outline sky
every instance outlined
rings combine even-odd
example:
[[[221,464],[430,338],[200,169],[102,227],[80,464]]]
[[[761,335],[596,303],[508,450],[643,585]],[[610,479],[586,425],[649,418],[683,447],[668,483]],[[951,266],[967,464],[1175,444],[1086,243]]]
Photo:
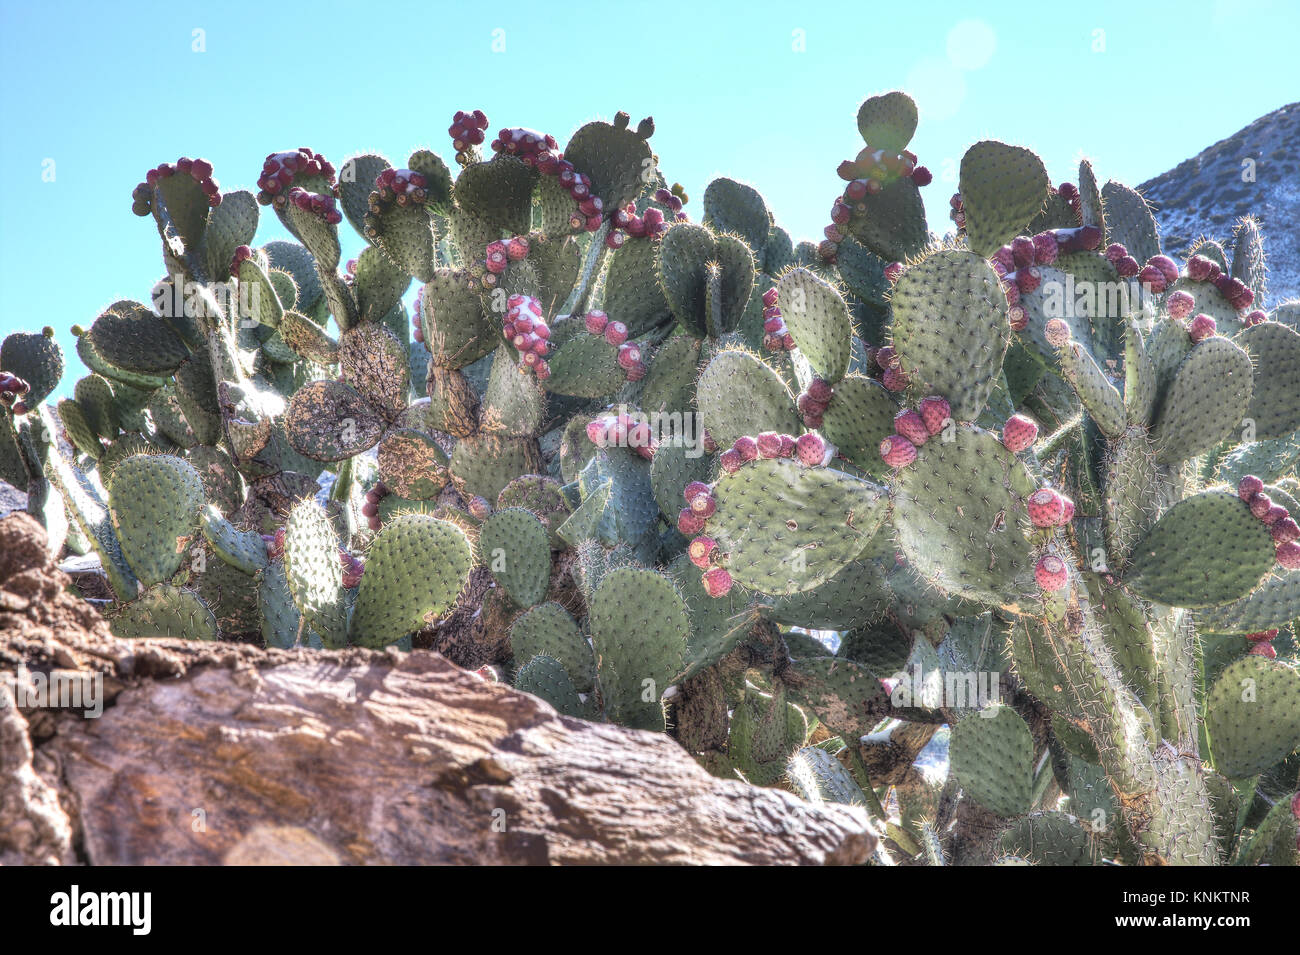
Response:
[[[971,143],[991,137],[1028,146],[1043,156],[1053,182],[1074,181],[1079,157],[1089,155],[1099,176],[1136,185],[1300,96],[1293,44],[1300,31],[1300,5],[1293,0],[999,4],[785,2],[495,2],[122,3],[0,0],[0,335],[53,325],[70,361],[60,394],[82,374],[69,330],[120,298],[144,300],[163,269],[154,223],[130,214],[130,193],[147,169],[183,155],[210,159],[223,189],[252,188],[266,154],[307,145],[339,165],[349,156],[373,150],[399,162],[420,146],[453,157],[446,129],[455,110],[484,109],[492,126],[533,126],[565,140],[580,124],[621,111],[655,118],[653,145],[667,180],[685,185],[691,217],[698,219],[705,185],[719,174],[749,182],[763,193],[778,222],[797,239],[818,239],[841,186],[834,168],[863,147],[854,122],[858,105],[871,94],[901,87],[919,102],[920,125],[910,147],[937,177],[924,195],[931,228],[943,232],[960,156]],[[264,212],[258,242],[287,237],[272,214]],[[346,223],[340,229],[346,256],[358,253],[364,243]]]

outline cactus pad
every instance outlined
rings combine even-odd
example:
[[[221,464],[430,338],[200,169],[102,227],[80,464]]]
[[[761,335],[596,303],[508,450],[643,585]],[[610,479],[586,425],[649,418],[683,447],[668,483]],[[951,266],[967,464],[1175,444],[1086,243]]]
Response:
[[[801,430],[794,402],[781,378],[767,365],[747,352],[736,350],[726,350],[718,354],[701,373],[697,388],[697,399],[703,423],[719,446],[724,448],[742,436],[768,431],[797,435]]]
[[[1157,448],[1157,460],[1163,464],[1174,464],[1214,447],[1242,425],[1251,403],[1253,373],[1249,356],[1233,343],[1221,338],[1211,338],[1198,343],[1183,361],[1166,395],[1153,432]]]
[[[150,584],[168,580],[180,567],[186,550],[196,534],[203,501],[203,488],[198,474],[188,462],[170,455],[137,455],[121,462],[114,470],[113,485],[109,500],[114,530],[121,544],[123,555],[141,581]]]
[[[124,605],[109,621],[113,635],[122,638],[175,638],[197,640],[217,640],[218,626],[215,616],[195,593],[166,584],[157,584],[144,592],[140,597]]]
[[[283,566],[289,589],[294,603],[310,628],[321,636],[323,643],[330,648],[344,647],[347,642],[347,614],[338,549],[339,543],[337,535],[321,506],[311,499],[300,502],[291,510],[286,526]]]
[[[511,647],[516,663],[526,662],[541,654],[553,658],[561,663],[578,692],[589,692],[594,686],[595,662],[591,647],[573,619],[563,607],[555,603],[546,603],[533,607],[515,619],[510,630]]]
[[[778,305],[797,346],[818,376],[834,384],[843,377],[848,367],[853,329],[847,305],[836,290],[809,270],[800,268],[787,272],[778,282]]]
[[[1207,696],[1206,722],[1216,770],[1232,779],[1240,779],[1265,771],[1300,747],[1300,673],[1291,665],[1257,656],[1247,656],[1225,668]]]
[[[1234,341],[1249,355],[1254,365],[1252,397],[1246,416],[1254,422],[1256,438],[1263,439],[1284,437],[1300,429],[1300,334],[1281,324],[1269,322],[1243,330]]]
[[[979,255],[989,256],[1001,245],[1020,233],[1045,204],[1050,184],[1046,170],[1038,156],[1026,149],[995,141],[982,141],[970,147],[961,160],[959,186],[966,217],[966,228],[970,248]]]
[[[514,682],[515,690],[538,697],[550,705],[563,715],[574,717],[585,716],[585,708],[569,674],[559,661],[547,655],[536,655],[518,669]]]
[[[1002,816],[1019,815],[1030,811],[1034,748],[1032,736],[1023,719],[1010,707],[998,703],[989,710],[973,713],[958,721],[951,732],[950,753],[952,771],[965,792],[983,806]]]
[[[494,513],[484,521],[479,542],[480,557],[514,601],[522,607],[532,607],[545,599],[551,568],[549,538],[545,525],[533,514],[522,508],[508,508]]]

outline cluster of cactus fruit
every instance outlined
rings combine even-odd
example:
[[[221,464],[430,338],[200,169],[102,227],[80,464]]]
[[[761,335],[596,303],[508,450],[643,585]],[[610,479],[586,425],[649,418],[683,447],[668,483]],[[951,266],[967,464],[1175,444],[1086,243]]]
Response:
[[[660,174],[649,120],[586,123],[565,143],[527,128],[499,129],[484,160],[487,116],[459,111],[450,129],[458,174],[425,148],[400,167],[367,153],[335,167],[308,148],[268,155],[253,192],[219,192],[203,159],[153,169],[132,200],[160,229],[166,273],[148,303],[116,301],[76,338],[90,373],[49,413],[64,361],[50,333],[4,340],[0,478],[25,489],[55,548],[98,553],[114,597],[106,615],[119,635],[249,640],[276,647],[433,647],[465,667],[544,698],[562,713],[669,733],[712,774],[863,806],[882,829],[878,864],[1295,863],[1300,734],[1298,514],[1300,434],[1300,305],[1262,306],[1267,272],[1257,223],[1243,219],[1225,247],[1203,238],[1178,270],[1141,195],[1080,165],[1077,183],[1054,188],[1031,150],[986,140],[965,153],[949,239],[929,232],[918,190],[931,179],[907,148],[918,122],[914,103],[897,91],[866,100],[857,118],[865,149],[838,171],[846,182],[824,242],[794,243],[753,188],[725,177],[709,184],[698,221]],[[935,780],[913,761],[942,732],[948,739],[951,772]],[[298,242],[255,243],[260,205],[271,209]],[[343,218],[365,249],[340,272]],[[993,674],[989,700],[960,692],[981,674]],[[402,301],[418,282],[414,319]]]

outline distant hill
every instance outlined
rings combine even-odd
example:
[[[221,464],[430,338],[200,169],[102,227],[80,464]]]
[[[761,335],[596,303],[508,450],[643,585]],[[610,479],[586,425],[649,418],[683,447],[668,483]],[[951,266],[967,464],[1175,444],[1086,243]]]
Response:
[[[1269,308],[1286,299],[1300,298],[1300,103],[1293,103],[1267,114],[1231,136],[1212,145],[1167,172],[1142,184],[1139,189],[1152,205],[1160,227],[1164,251],[1181,257],[1189,245],[1203,234],[1227,244],[1237,218],[1253,213],[1261,222],[1269,268],[1266,304]],[[1253,159],[1255,182],[1243,181],[1243,160]]]

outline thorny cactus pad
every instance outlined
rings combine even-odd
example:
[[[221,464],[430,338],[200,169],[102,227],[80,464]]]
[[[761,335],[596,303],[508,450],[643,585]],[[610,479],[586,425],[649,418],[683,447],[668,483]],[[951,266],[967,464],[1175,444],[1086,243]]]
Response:
[[[132,209],[158,226],[168,277],[140,301],[113,301],[76,338],[88,374],[50,411],[65,361],[49,330],[9,335],[0,348],[0,478],[25,490],[55,549],[97,553],[114,596],[108,615],[117,634],[253,641],[276,647],[434,647],[467,668],[493,667],[565,714],[667,732],[713,774],[867,808],[884,834],[875,863],[1295,863],[1300,617],[1300,340],[1293,307],[1265,302],[1263,238],[1254,219],[1178,260],[1165,253],[1145,199],[1080,162],[1075,182],[1057,184],[1029,147],[982,140],[962,157],[947,237],[930,230],[918,192],[934,179],[908,147],[921,119],[910,96],[895,91],[866,99],[856,116],[862,149],[825,172],[835,196],[823,236],[797,243],[751,185],[721,177],[693,204],[654,151],[652,119],[586,122],[568,138],[461,109],[450,118],[447,162],[428,148],[394,160],[368,152],[332,162],[308,147],[272,151],[222,179],[256,181],[256,191],[223,191],[209,161],[185,158],[150,169],[131,195]],[[909,764],[942,725],[951,726],[951,776],[936,784]],[[260,210],[275,214],[296,241],[257,243]]]

